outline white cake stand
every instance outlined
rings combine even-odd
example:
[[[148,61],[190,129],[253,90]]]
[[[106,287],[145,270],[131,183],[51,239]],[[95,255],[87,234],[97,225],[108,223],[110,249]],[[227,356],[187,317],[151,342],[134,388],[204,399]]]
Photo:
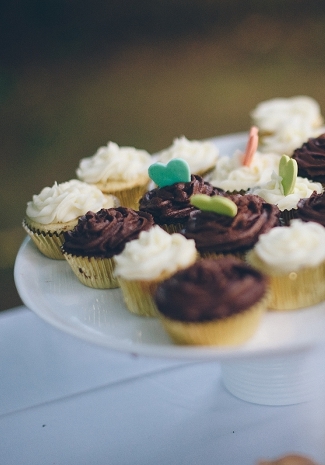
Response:
[[[16,287],[25,305],[50,324],[68,333],[97,345],[120,351],[159,358],[169,358],[192,361],[214,360],[221,365],[222,380],[226,388],[238,398],[255,403],[269,405],[287,405],[311,400],[325,384],[323,367],[325,335],[325,303],[304,309],[288,312],[269,312],[265,315],[257,332],[247,343],[239,347],[227,348],[184,346],[177,346],[172,343],[157,319],[140,317],[132,314],[126,309],[120,289],[106,290],[97,290],[86,287],[80,283],[65,260],[51,260],[41,254],[36,248],[30,239],[26,238],[17,255],[14,272]],[[215,139],[222,154],[232,154],[236,148],[243,148],[248,135],[238,134]]]

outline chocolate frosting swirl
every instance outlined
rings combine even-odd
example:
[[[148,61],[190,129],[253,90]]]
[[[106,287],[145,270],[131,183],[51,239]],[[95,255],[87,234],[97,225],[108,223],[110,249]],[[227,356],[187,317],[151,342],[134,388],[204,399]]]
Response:
[[[228,216],[206,211],[197,211],[192,213],[188,221],[180,232],[188,239],[194,239],[197,248],[199,252],[213,252],[218,253],[243,252],[253,246],[257,241],[260,234],[268,232],[272,228],[280,225],[280,212],[277,206],[267,203],[260,196],[249,194],[244,195],[237,194],[227,196],[234,201],[238,208],[236,216],[232,218]]]
[[[140,199],[139,210],[150,213],[157,224],[169,224],[177,222],[185,222],[191,213],[197,209],[190,204],[190,197],[194,194],[205,194],[210,196],[219,194],[220,196],[224,191],[214,187],[208,182],[204,181],[202,177],[198,175],[191,175],[191,182],[181,182],[161,188],[156,188],[149,191]]]
[[[116,207],[118,208],[102,209],[96,213],[90,211],[80,218],[79,217],[78,223],[72,231],[67,231],[64,235],[65,241],[63,245],[63,251],[76,255],[101,257],[109,258],[122,252],[126,243],[138,237],[141,231],[146,231],[150,229],[154,223],[151,215],[144,212],[139,212],[129,208],[123,207]]]
[[[316,138],[309,138],[301,147],[296,149],[291,157],[297,161],[298,169],[298,175],[315,181],[321,182],[325,182],[325,133]]]
[[[188,268],[177,272],[170,278],[158,285],[155,295],[155,300],[158,310],[165,316],[175,320],[191,322],[200,322],[221,319],[248,309],[262,298],[266,292],[267,284],[267,278],[244,262],[234,257],[225,257],[218,259],[201,259]]]
[[[298,218],[305,222],[312,221],[316,222],[320,224],[325,227],[325,193],[318,194],[315,190],[310,197],[302,199],[298,202],[297,207],[295,211],[295,218]]]

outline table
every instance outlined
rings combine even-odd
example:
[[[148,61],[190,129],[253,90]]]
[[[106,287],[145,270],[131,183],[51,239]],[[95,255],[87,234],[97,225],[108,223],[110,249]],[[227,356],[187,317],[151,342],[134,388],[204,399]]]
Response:
[[[306,455],[324,465],[325,461],[325,394],[321,388],[312,400],[295,405],[271,406],[252,404],[234,397],[223,386],[220,375],[220,365],[214,361],[163,360],[112,351],[75,338],[58,330],[42,320],[25,307],[25,305],[0,313],[0,465],[229,465],[255,465],[259,459],[274,459],[284,454],[293,452]]]

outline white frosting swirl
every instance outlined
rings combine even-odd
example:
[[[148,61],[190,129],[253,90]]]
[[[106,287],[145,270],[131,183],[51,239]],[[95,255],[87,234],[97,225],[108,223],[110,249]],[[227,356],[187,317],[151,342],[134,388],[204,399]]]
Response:
[[[245,190],[266,183],[270,178],[273,171],[278,172],[280,157],[278,154],[262,154],[259,152],[255,152],[250,166],[243,166],[243,153],[238,150],[231,156],[220,156],[216,163],[216,167],[207,179],[212,185],[230,192],[234,191]]]
[[[306,178],[297,177],[293,193],[285,196],[283,192],[283,188],[281,183],[282,177],[273,172],[271,176],[271,180],[263,185],[252,188],[248,190],[248,193],[257,195],[263,198],[268,203],[277,205],[281,211],[295,209],[297,208],[298,201],[303,198],[309,198],[315,190],[319,195],[323,190],[321,183],[311,181]]]
[[[323,123],[323,118],[320,111],[320,106],[313,98],[305,96],[297,96],[289,98],[277,98],[259,103],[251,113],[251,117],[254,124],[258,127],[263,136],[260,150],[264,152],[272,151],[281,154],[285,153],[291,157],[294,150],[299,147],[311,137],[317,137],[325,131],[325,126],[321,127]]]
[[[304,267],[311,267],[316,266],[325,260],[325,228],[320,224],[313,222],[304,222],[298,219],[291,221],[290,226],[272,228],[268,233],[260,235],[259,239],[254,248],[254,252],[260,260],[273,270],[282,273],[286,273],[299,270]]]
[[[291,156],[296,148],[298,148],[310,138],[316,137],[325,132],[325,127],[319,127],[316,129],[298,118],[292,118],[290,124],[281,126],[274,134],[265,136],[263,137],[263,141],[260,147],[260,151],[267,152],[271,150],[279,154],[285,153]]]
[[[200,174],[212,168],[215,164],[219,154],[219,150],[213,142],[207,141],[199,141],[195,140],[189,141],[186,137],[182,136],[182,137],[174,139],[173,144],[168,148],[162,151],[157,154],[157,162],[166,163],[174,158],[180,158],[185,160],[188,164],[190,168],[191,174]]]
[[[97,212],[102,208],[109,208],[113,206],[112,196],[106,196],[96,187],[75,179],[59,184],[55,183],[52,187],[44,187],[38,196],[34,194],[32,200],[27,203],[26,215],[32,220],[41,224],[60,223],[68,222],[78,218],[89,211]]]
[[[93,156],[81,159],[78,169],[76,171],[78,178],[88,183],[97,183],[109,181],[128,181],[136,179],[140,176],[147,175],[147,171],[151,161],[151,156],[144,150],[139,150],[132,147],[119,147],[115,142],[109,142],[107,146],[100,147]]]
[[[169,234],[157,225],[148,230],[141,232],[138,239],[128,242],[121,254],[115,256],[114,259],[116,263],[115,274],[127,280],[151,280],[159,277],[162,273],[166,272],[171,275],[179,269],[184,268],[194,263],[197,253],[194,240],[189,240],[180,234]]]

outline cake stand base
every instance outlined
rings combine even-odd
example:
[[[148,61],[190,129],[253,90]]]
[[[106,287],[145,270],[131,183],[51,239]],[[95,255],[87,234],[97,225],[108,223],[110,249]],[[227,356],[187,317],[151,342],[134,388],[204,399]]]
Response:
[[[221,364],[221,370],[223,383],[227,390],[235,396],[243,400],[253,403],[267,405],[285,405],[296,404],[312,400],[324,390],[325,382],[325,368],[324,364],[325,354],[325,350],[308,350],[310,351],[275,356],[266,358],[225,362]]]

